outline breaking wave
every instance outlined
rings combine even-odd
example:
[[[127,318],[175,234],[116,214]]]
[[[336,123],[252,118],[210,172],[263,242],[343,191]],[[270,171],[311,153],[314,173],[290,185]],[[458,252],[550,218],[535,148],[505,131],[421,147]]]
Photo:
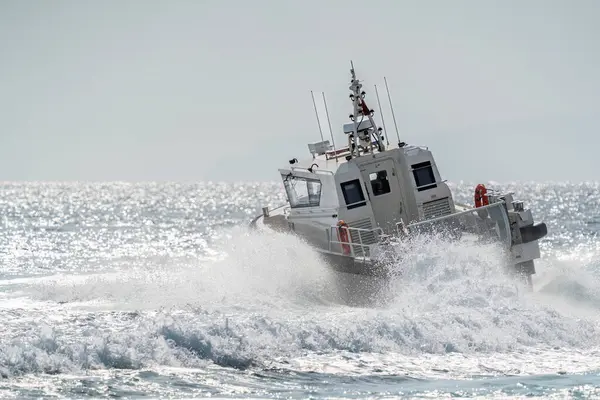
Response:
[[[598,279],[574,268],[554,267],[558,272],[536,276],[536,290],[531,294],[503,272],[503,253],[493,246],[448,242],[438,238],[422,238],[398,249],[399,259],[393,266],[397,273],[395,278],[382,284],[385,301],[371,303],[367,306],[348,304],[347,298],[360,288],[360,282],[349,282],[330,270],[314,251],[294,237],[277,233],[260,233],[237,228],[226,231],[215,248],[217,256],[198,261],[183,260],[137,266],[106,274],[39,278],[16,285],[0,287],[5,298],[11,297],[22,305],[0,309],[0,315],[6,326],[0,337],[0,375],[9,376],[35,372],[58,373],[107,368],[138,369],[158,366],[248,368],[282,368],[301,365],[300,360],[329,356],[396,355],[400,357],[449,355],[456,354],[466,358],[513,352],[519,354],[552,350],[568,352],[572,349],[596,349],[600,343],[597,311],[600,307]],[[390,362],[382,359],[372,365],[373,371],[381,369]],[[543,270],[551,270],[559,261],[544,261]]]

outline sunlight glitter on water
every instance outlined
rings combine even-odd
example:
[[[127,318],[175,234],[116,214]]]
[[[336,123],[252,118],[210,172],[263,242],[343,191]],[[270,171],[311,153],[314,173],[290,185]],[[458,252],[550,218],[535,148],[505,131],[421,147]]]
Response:
[[[403,274],[385,288],[387,299],[358,307],[345,304],[348,290],[309,247],[289,235],[249,233],[246,225],[264,203],[283,200],[279,184],[196,185],[120,184],[44,185],[22,184],[4,186],[0,202],[7,229],[0,233],[0,317],[4,325],[0,332],[0,394],[7,397],[17,390],[22,396],[96,394],[149,394],[155,396],[275,396],[360,397],[393,395],[400,392],[423,397],[461,392],[489,397],[535,393],[549,396],[571,390],[592,393],[600,345],[600,286],[595,225],[576,223],[582,218],[593,222],[600,214],[597,204],[577,201],[583,196],[598,196],[598,185],[574,185],[510,184],[535,211],[536,219],[548,222],[550,232],[535,278],[536,291],[529,295],[498,271],[501,257],[494,249],[429,241],[405,252],[397,267]],[[458,199],[469,203],[472,185],[460,184],[455,189]],[[564,198],[563,206],[548,204]]]

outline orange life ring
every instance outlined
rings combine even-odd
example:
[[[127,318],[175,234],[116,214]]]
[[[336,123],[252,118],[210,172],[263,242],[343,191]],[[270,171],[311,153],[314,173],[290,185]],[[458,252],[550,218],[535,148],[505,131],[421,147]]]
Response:
[[[341,242],[345,242],[343,243],[342,244],[342,248],[345,255],[350,254],[351,250],[350,245],[348,244],[343,244],[349,242],[348,231],[348,225],[342,220],[340,220],[337,225],[338,227],[337,232],[338,230],[338,240]]]
[[[475,193],[474,197],[475,207],[477,208],[483,206],[489,205],[489,200],[487,196],[487,191],[486,187],[482,184],[478,184],[475,189]]]

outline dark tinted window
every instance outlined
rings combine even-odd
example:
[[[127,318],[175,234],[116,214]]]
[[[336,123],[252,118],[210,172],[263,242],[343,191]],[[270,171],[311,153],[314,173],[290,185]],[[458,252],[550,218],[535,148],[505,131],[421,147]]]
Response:
[[[348,209],[360,207],[366,205],[365,199],[360,183],[358,179],[350,181],[341,184],[341,187],[346,204]]]
[[[413,170],[413,174],[418,191],[421,191],[437,187],[431,163],[429,161],[421,163],[415,164],[411,166]]]
[[[371,184],[373,195],[377,196],[391,192],[390,191],[390,185],[388,179],[387,171],[383,170],[375,173],[371,173],[369,176]]]

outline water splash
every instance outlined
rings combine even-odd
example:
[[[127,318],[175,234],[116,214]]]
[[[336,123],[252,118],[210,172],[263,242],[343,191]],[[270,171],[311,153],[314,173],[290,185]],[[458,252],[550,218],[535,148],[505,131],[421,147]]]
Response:
[[[589,372],[599,368],[598,267],[600,259],[594,234],[595,205],[577,201],[591,190],[597,197],[597,185],[583,188],[573,185],[551,187],[535,184],[518,189],[551,226],[534,279],[535,291],[530,294],[503,272],[503,253],[492,245],[447,242],[441,238],[421,238],[396,250],[402,255],[390,266],[397,272],[369,302],[347,302],[352,289],[365,283],[332,272],[311,248],[292,236],[273,233],[258,234],[244,228],[257,208],[257,198],[278,201],[275,185],[136,185],[17,188],[0,200],[0,207],[7,216],[0,242],[3,263],[0,278],[0,375],[9,376],[8,387],[21,388],[36,380],[41,385],[69,387],[65,381],[86,379],[91,391],[108,386],[162,396],[174,387],[171,379],[203,393],[248,395],[280,384],[282,388],[297,387],[306,396],[306,385],[313,387],[316,379],[372,385],[383,385],[390,376],[401,376],[394,387],[423,379],[460,379],[486,376]],[[544,195],[560,200],[552,191],[581,191],[566,195],[562,205],[544,201]],[[457,195],[471,198],[470,187]],[[45,379],[33,374],[46,372],[53,376]],[[589,224],[577,222],[584,215]],[[74,393],[82,388],[73,383]]]
[[[256,366],[263,368],[310,355],[344,353],[355,354],[401,354],[412,357],[458,353],[466,356],[530,351],[535,348],[591,348],[600,344],[600,332],[596,316],[575,317],[525,291],[502,271],[503,253],[491,244],[485,247],[471,243],[448,242],[438,238],[423,238],[399,249],[403,256],[395,267],[399,273],[387,285],[388,299],[374,307],[365,308],[343,305],[337,296],[339,274],[329,271],[314,251],[293,236],[276,233],[257,233],[238,228],[228,231],[218,249],[226,251],[220,259],[187,265],[168,264],[158,265],[153,269],[133,268],[114,274],[75,281],[33,284],[28,290],[29,295],[45,302],[37,306],[54,315],[53,325],[44,326],[29,317],[12,319],[10,332],[17,338],[0,344],[0,362],[9,368],[2,373],[44,372],[116,367],[137,369],[154,365],[197,367],[210,362],[226,367],[245,368]],[[29,336],[18,334],[28,325]],[[91,314],[81,314],[81,308],[95,311]],[[92,300],[100,301],[93,308],[88,302]]]

